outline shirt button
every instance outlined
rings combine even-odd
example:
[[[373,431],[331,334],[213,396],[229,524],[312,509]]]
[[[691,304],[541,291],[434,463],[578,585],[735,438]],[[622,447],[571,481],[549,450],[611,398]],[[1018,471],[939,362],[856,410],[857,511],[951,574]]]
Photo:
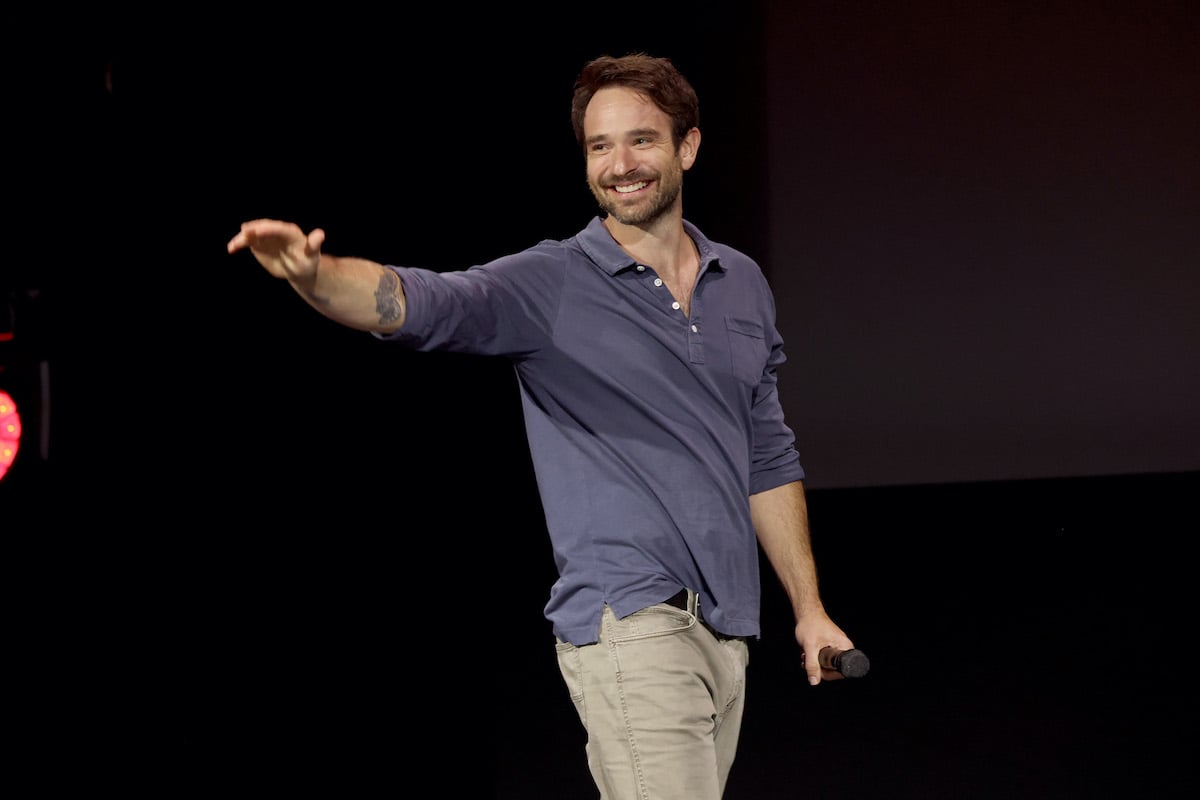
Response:
[[[690,327],[693,333],[697,333],[698,332],[698,328],[699,327],[694,324]]]
[[[657,287],[661,287],[663,284],[663,282],[661,278],[656,278],[654,281],[654,285]]]
[[[636,271],[640,272],[644,272],[646,268],[644,265],[637,265],[636,267]]]
[[[680,310],[681,306],[679,302],[673,302],[672,304],[672,308],[676,310]]]

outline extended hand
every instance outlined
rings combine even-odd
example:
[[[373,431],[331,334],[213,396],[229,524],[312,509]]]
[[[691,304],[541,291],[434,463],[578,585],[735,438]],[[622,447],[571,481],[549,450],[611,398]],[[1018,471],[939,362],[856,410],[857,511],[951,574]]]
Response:
[[[267,219],[260,219],[243,223],[239,232],[227,243],[227,251],[231,254],[248,248],[259,263],[273,276],[301,284],[311,283],[317,272],[325,233],[320,227],[313,230],[306,236],[300,227],[293,223]]]

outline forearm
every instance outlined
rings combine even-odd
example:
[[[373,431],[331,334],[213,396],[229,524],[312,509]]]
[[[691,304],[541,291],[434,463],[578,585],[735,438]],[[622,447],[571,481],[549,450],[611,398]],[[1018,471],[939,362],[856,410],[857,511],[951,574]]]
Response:
[[[383,333],[395,331],[403,324],[405,315],[405,299],[401,282],[395,273],[379,264],[365,259],[321,254],[319,266],[315,274],[308,280],[290,280],[291,285],[304,300],[330,319],[352,328]]]
[[[797,620],[815,612],[825,613],[819,592],[816,566],[812,550],[806,498],[802,482],[794,481],[764,492],[749,496],[751,515],[760,544],[788,596]]]

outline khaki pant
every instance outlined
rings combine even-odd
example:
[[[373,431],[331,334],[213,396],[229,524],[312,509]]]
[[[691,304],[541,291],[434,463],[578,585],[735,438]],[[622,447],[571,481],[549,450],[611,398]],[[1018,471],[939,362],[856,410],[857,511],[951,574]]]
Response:
[[[561,673],[587,734],[586,752],[589,768],[604,800],[720,800],[736,753],[744,703],[745,677],[749,656],[746,640],[718,638],[690,612],[661,603],[618,620],[606,606],[597,643],[579,647],[558,640],[556,647]]]

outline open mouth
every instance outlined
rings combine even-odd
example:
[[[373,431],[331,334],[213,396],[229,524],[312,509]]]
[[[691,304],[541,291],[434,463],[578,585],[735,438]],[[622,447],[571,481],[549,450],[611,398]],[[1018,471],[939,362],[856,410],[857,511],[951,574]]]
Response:
[[[625,194],[635,192],[649,185],[649,181],[643,181],[645,180],[629,184],[615,185],[611,187],[616,193]]]

